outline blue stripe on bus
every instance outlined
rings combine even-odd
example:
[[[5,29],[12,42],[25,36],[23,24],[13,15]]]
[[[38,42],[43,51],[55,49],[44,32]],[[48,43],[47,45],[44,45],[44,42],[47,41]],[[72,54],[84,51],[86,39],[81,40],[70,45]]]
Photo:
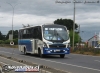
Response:
[[[22,40],[18,40],[18,44],[21,45],[25,45],[26,46],[26,50],[30,52],[32,52],[32,44],[30,40],[26,39]]]

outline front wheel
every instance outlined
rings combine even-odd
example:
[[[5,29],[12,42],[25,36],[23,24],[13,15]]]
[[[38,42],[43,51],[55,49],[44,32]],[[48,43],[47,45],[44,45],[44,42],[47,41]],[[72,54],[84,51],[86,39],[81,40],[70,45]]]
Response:
[[[65,56],[65,54],[63,54],[59,56],[61,57],[59,58],[64,58]]]
[[[44,56],[41,52],[40,48],[38,51],[40,52],[38,52],[40,57],[43,58]]]

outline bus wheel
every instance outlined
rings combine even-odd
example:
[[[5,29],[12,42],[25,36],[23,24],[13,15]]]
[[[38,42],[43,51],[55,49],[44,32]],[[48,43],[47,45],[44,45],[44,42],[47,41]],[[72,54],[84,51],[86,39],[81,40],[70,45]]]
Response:
[[[24,55],[28,54],[26,53],[26,49],[24,47]]]
[[[40,48],[38,51],[40,52],[38,52],[40,57],[43,58],[44,56],[41,52]]]
[[[65,54],[63,54],[59,56],[61,57],[59,58],[64,58],[65,56]]]

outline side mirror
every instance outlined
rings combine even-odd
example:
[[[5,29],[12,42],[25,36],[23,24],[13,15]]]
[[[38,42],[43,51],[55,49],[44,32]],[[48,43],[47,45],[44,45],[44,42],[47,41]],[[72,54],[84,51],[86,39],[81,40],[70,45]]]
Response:
[[[67,30],[68,35],[69,34],[69,30]]]

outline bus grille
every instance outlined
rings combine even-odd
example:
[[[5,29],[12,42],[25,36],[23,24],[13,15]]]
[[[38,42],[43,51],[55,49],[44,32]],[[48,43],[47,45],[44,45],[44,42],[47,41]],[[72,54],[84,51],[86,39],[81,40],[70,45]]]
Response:
[[[50,48],[66,48],[66,45],[49,45]]]

